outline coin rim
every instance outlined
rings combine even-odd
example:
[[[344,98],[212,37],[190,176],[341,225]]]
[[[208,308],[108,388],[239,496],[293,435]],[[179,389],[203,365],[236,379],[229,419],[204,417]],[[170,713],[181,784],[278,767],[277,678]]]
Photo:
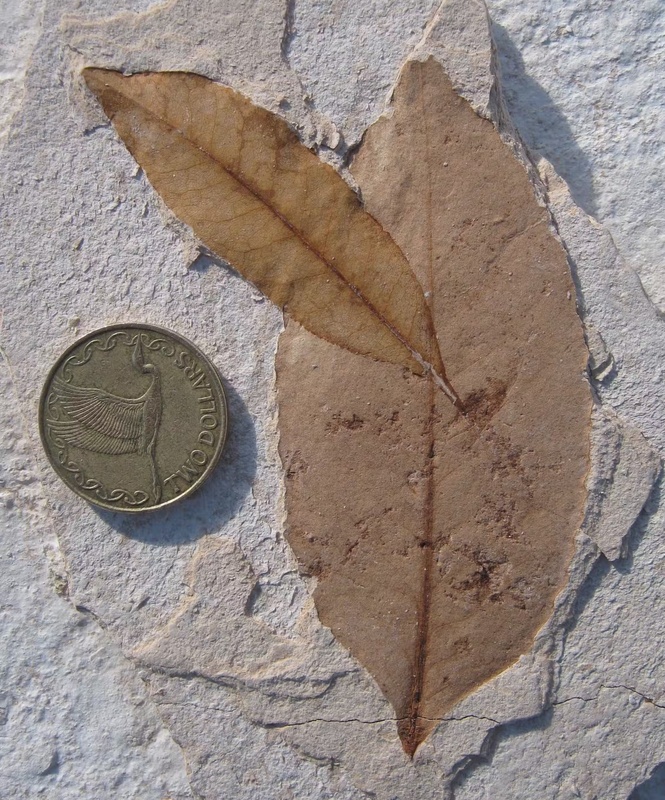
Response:
[[[117,323],[94,330],[79,338],[62,352],[50,369],[43,385],[39,403],[39,433],[43,449],[56,475],[69,490],[92,505],[119,513],[137,514],[155,512],[172,505],[190,496],[200,489],[217,465],[227,440],[229,423],[227,398],[219,372],[213,362],[194,344],[184,336],[164,327],[142,323]],[[61,475],[48,447],[44,427],[44,411],[50,385],[57,371],[66,357],[89,338],[109,331],[126,329],[129,328],[152,331],[171,337],[182,345],[192,349],[200,360],[209,368],[218,387],[224,411],[224,426],[217,447],[201,477],[182,493],[162,503],[145,508],[122,508],[97,500],[93,500],[74,487]]]

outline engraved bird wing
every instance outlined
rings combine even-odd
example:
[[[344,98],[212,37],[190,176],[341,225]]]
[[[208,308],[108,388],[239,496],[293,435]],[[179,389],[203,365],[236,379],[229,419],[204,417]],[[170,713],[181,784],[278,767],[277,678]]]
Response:
[[[107,454],[117,454],[137,452],[143,431],[143,412],[145,401],[144,395],[138,398],[122,398],[98,388],[76,386],[67,383],[55,377],[51,385],[51,392],[68,419],[48,421],[48,429],[68,444],[96,452]]]

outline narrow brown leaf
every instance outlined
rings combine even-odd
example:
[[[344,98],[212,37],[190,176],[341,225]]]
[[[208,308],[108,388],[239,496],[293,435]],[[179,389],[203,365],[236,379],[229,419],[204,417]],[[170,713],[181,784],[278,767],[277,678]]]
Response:
[[[335,171],[306,148],[283,120],[256,106],[239,93],[197,75],[181,73],[149,73],[127,77],[113,71],[89,69],[83,71],[88,87],[95,93],[125,144],[169,207],[194,230],[201,240],[265,293],[277,305],[314,334],[354,352],[406,367],[418,375],[432,370],[440,386],[455,403],[457,397],[446,380],[438,346],[432,334],[431,315],[422,290],[402,252],[379,224],[362,208],[356,195]]]
[[[526,173],[489,121],[481,120],[454,91],[438,62],[407,63],[395,92],[393,113],[369,128],[352,169],[370,212],[387,228],[406,254],[428,296],[448,373],[467,411],[463,416],[434,389],[430,380],[337,349],[290,322],[279,343],[278,366],[281,453],[287,472],[288,539],[304,569],[318,578],[315,600],[320,618],[373,675],[396,711],[402,745],[411,756],[433,727],[463,697],[528,652],[536,632],[551,614],[554,598],[563,585],[583,507],[591,406],[590,392],[584,376],[587,355],[566,256],[549,229],[545,210],[538,205]]]

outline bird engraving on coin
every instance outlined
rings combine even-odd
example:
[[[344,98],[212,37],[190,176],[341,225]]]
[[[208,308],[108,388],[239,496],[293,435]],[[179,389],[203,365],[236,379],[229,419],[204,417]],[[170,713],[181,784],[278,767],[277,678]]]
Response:
[[[40,429],[45,450],[56,472],[77,493],[106,508],[128,511],[155,509],[193,492],[209,474],[219,457],[226,436],[226,404],[222,384],[212,363],[190,342],[176,334],[152,325],[113,326],[92,333],[69,348],[51,371],[45,385],[40,406]]]
[[[162,491],[155,461],[155,448],[162,412],[160,373],[156,365],[145,362],[140,333],[132,355],[131,363],[139,371],[153,377],[147,390],[138,398],[123,398],[94,387],[82,387],[67,383],[56,377],[51,388],[68,419],[48,421],[48,428],[70,445],[104,454],[115,455],[130,453],[144,454],[148,457],[151,471],[153,499],[156,504],[160,502]]]

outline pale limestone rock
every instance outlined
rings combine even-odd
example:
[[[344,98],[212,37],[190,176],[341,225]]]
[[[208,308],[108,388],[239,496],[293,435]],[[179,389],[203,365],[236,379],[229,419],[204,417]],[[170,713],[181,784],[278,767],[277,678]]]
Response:
[[[598,545],[602,552],[611,562],[626,555],[624,541],[635,520],[645,505],[661,468],[661,458],[638,430],[622,423],[619,417],[609,409],[599,408],[594,409],[592,440],[592,467],[587,481],[588,495],[587,509],[583,526],[585,531]]]
[[[12,748],[1,751],[4,796],[92,797],[157,798],[428,798],[624,797],[665,758],[662,748],[663,518],[658,505],[657,460],[665,451],[665,335],[660,317],[618,255],[610,235],[573,204],[568,187],[541,161],[538,194],[548,205],[575,267],[585,317],[603,342],[592,351],[612,354],[612,370],[597,375],[604,422],[595,428],[595,476],[612,489],[603,500],[594,492],[567,585],[529,655],[460,704],[410,763],[400,748],[390,708],[371,679],[317,622],[306,583],[282,537],[283,515],[272,366],[282,318],[256,291],[205,253],[192,262],[196,243],[173,222],[83,87],[77,72],[86,64],[126,69],[191,69],[229,83],[294,123],[307,143],[318,143],[338,163],[380,111],[404,57],[434,52],[479,113],[501,115],[505,136],[514,136],[494,88],[484,6],[474,2],[353,3],[224,3],[224,9],[203,0],[173,0],[160,4],[66,0],[46,3],[41,37],[33,47],[24,87],[12,95],[12,128],[2,154],[3,273],[5,373],[14,386],[3,422],[3,453],[10,473],[2,485],[4,569],[2,636],[10,643],[0,708]],[[226,376],[233,424],[224,463],[196,501],[154,519],[129,519],[87,507],[57,481],[40,450],[34,421],[41,382],[52,361],[77,336],[104,324],[133,318],[172,327],[195,340]],[[562,6],[542,14],[533,5],[492,0],[490,8],[516,30],[530,62],[553,84],[570,120],[581,105],[571,80],[554,75],[573,59],[577,77],[598,80],[583,62],[588,49],[575,50],[575,23]],[[513,68],[501,37],[497,43],[519,132],[537,146],[544,90]],[[622,181],[605,179],[599,160],[593,176],[604,181],[604,218],[621,222],[625,243],[646,212],[630,181],[629,202],[622,203]],[[612,140],[621,123],[605,109],[584,115],[585,149],[601,140],[607,159],[629,151],[631,139],[613,149]],[[550,50],[542,32],[556,21],[558,46]],[[651,55],[659,51],[649,32],[638,35],[644,46]],[[665,291],[651,263],[649,292]],[[644,193],[661,217],[663,204],[655,190]],[[515,102],[525,84],[534,108]],[[582,191],[590,170],[576,177],[575,196]],[[641,264],[657,252],[640,242]],[[601,46],[592,44],[597,62],[608,65]],[[556,141],[541,149],[555,162]],[[32,43],[16,61],[19,75]],[[616,563],[598,560],[598,547]],[[69,603],[55,592],[68,587]]]
[[[665,56],[665,7],[657,0],[634,3],[599,2],[587,0],[571,3],[560,0],[532,0],[523,3],[512,0],[488,0],[508,108],[528,147],[553,163],[560,176],[569,183],[574,201],[608,228],[625,262],[638,272],[649,296],[662,312],[665,307],[665,286],[662,279],[662,256],[665,239],[665,225],[661,211],[665,197],[665,141],[661,133],[665,124],[665,86],[659,78]]]
[[[2,396],[0,446],[0,540],[2,612],[0,616],[0,648],[3,654],[0,668],[0,796],[4,798],[65,797],[103,797],[113,785],[118,796],[156,800],[188,800],[192,797],[184,757],[153,703],[149,702],[138,674],[92,617],[76,611],[67,598],[67,582],[61,573],[62,561],[54,536],[52,512],[35,466],[35,452],[28,439],[32,421],[13,376],[14,368],[3,352],[0,373]]]
[[[4,146],[14,113],[20,107],[23,91],[23,86],[31,54],[40,32],[43,2],[39,0],[17,0],[0,6],[0,21],[4,33],[0,45],[0,147]]]
[[[644,700],[640,695],[620,687],[603,689],[597,697],[564,699],[542,717],[514,725],[504,732],[498,743],[489,743],[481,764],[456,786],[455,800],[496,800],[500,798],[538,798],[542,800],[575,800],[579,798],[627,798],[636,782],[645,780],[651,771],[648,765],[663,757],[662,739],[665,732],[665,717],[663,710]]]

